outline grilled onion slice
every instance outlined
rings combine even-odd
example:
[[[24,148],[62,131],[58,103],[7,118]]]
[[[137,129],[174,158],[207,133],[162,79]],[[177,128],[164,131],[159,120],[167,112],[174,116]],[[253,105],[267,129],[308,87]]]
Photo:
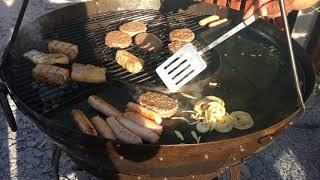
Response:
[[[250,114],[246,112],[242,111],[236,111],[229,114],[233,117],[234,117],[233,125],[236,129],[243,130],[251,128],[254,124],[254,122]]]

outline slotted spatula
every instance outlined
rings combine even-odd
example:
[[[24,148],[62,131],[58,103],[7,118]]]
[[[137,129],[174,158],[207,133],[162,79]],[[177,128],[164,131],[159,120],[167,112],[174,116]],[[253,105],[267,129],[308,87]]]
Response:
[[[203,54],[214,47],[249,25],[255,21],[259,17],[255,14],[250,17],[236,26],[226,33],[204,48],[199,51],[190,43],[186,44],[184,47],[179,50],[158,67],[157,67],[156,71],[159,76],[164,83],[166,85],[170,92],[177,92],[180,88],[191,80],[200,73],[208,66],[201,56]]]

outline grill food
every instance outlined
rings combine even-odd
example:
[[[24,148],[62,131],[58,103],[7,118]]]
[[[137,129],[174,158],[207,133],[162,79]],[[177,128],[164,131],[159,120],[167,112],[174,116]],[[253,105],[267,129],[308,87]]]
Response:
[[[78,109],[73,109],[71,113],[74,121],[77,125],[81,131],[82,132],[88,134],[97,136],[98,134],[93,126],[88,119],[83,113],[83,112]]]
[[[138,100],[139,104],[144,107],[152,110],[157,113],[160,117],[165,118],[171,117],[172,116],[177,112],[178,108],[178,104],[175,100],[171,98],[166,95],[158,93],[152,92],[148,92],[146,93],[141,95]]]
[[[158,37],[151,33],[139,33],[135,38],[135,43],[141,48],[148,51],[152,51],[154,52],[159,51],[162,47],[163,46],[162,42]]]
[[[138,144],[142,144],[142,139],[138,136],[127,129],[120,124],[118,120],[114,117],[110,117],[106,120],[110,127],[111,127],[117,138],[118,139],[122,141],[127,143]]]
[[[142,21],[148,23],[148,32],[160,37],[166,47],[168,43],[167,37],[171,30],[178,28],[189,28],[198,36],[197,42],[207,44],[214,38],[207,31],[207,27],[199,26],[199,22],[207,13],[214,14],[218,11],[234,20],[237,14],[214,6],[206,6],[185,1],[178,3],[165,3],[168,1],[150,0],[146,1],[142,0],[129,1],[108,1],[98,0],[85,2],[52,12],[22,27],[16,37],[14,46],[8,46],[8,54],[0,68],[1,78],[9,89],[19,107],[23,112],[32,116],[31,120],[50,137],[83,169],[102,176],[101,179],[109,179],[113,177],[121,179],[133,179],[139,177],[143,179],[159,179],[179,177],[181,179],[209,179],[219,171],[240,163],[265,147],[274,139],[281,134],[290,121],[297,119],[303,113],[303,109],[297,109],[296,92],[292,82],[292,77],[287,51],[279,33],[272,30],[270,23],[259,21],[256,26],[246,28],[214,51],[207,52],[204,57],[210,66],[196,81],[185,88],[190,95],[200,98],[210,94],[225,98],[228,108],[254,110],[256,128],[243,131],[235,130],[227,134],[215,133],[201,134],[201,144],[188,145],[199,141],[199,135],[195,140],[190,133],[196,131],[195,127],[182,120],[165,120],[162,124],[164,129],[157,145],[141,144],[142,140],[137,136],[131,139],[139,145],[107,140],[72,131],[70,116],[64,116],[80,106],[83,111],[93,114],[98,113],[88,106],[83,96],[93,92],[119,107],[125,107],[127,102],[135,98],[147,89],[156,91],[165,87],[153,70],[170,56],[168,49],[150,53],[133,46],[127,49],[145,60],[144,71],[136,74],[129,73],[115,62],[115,49],[105,47],[106,28],[109,31],[117,30],[122,23],[134,20]],[[47,40],[56,38],[79,45],[78,64],[98,64],[107,68],[110,79],[125,82],[105,83],[98,86],[84,83],[68,83],[62,87],[52,87],[33,79],[30,72],[34,65],[25,59],[21,59],[21,52],[26,52],[31,49],[46,50]],[[298,68],[302,83],[304,97],[308,98],[314,86],[314,76],[310,62],[300,46],[296,46]],[[178,93],[173,95],[181,102],[180,115],[192,121],[189,117],[193,104]],[[211,81],[218,82],[220,87],[199,86],[198,84],[207,84]],[[175,136],[174,129],[182,135],[183,143]],[[214,78],[206,80],[207,74]],[[120,127],[124,127],[113,117]],[[119,141],[121,136],[115,134]],[[222,53],[229,54],[225,58]],[[241,153],[241,145],[245,151]],[[256,53],[257,57],[249,56]],[[274,74],[272,78],[267,74]],[[271,79],[271,86],[267,83]],[[236,57],[238,61],[232,61]]]
[[[23,54],[23,56],[31,61],[36,64],[67,64],[69,63],[69,59],[66,55],[62,54],[47,54],[33,49],[33,50],[27,52]]]
[[[216,15],[211,15],[213,16],[209,16],[199,21],[199,25],[202,26],[204,26],[211,22],[216,21],[220,19],[220,17]]]
[[[127,34],[120,31],[111,31],[106,34],[105,40],[105,44],[110,48],[121,48],[121,49],[129,47],[131,45],[132,41],[131,37]]]
[[[210,23],[208,26],[209,27],[215,27],[221,24],[228,22],[228,19],[226,18]]]
[[[169,51],[173,54],[176,53],[176,52],[187,44],[187,42],[179,41],[175,41],[168,44]]]
[[[106,68],[97,67],[93,65],[85,65],[77,63],[73,63],[72,66],[71,79],[74,81],[90,83],[101,83],[106,81]]]
[[[192,42],[194,40],[195,36],[196,35],[192,32],[193,31],[187,28],[182,28],[184,29],[177,29],[170,32],[169,37],[169,38],[171,42],[175,41]]]
[[[158,142],[159,138],[159,136],[155,133],[153,132],[149,129],[134,122],[130,120],[123,116],[118,116],[117,119],[121,125],[122,125],[132,132],[140,137],[144,140],[151,143],[155,143]]]
[[[108,116],[112,116],[116,117],[121,115],[121,112],[114,107],[110,104],[106,102],[100,98],[94,95],[90,95],[88,99],[88,103],[91,104],[89,105],[98,111],[103,113],[104,115]]]
[[[99,134],[101,136],[108,139],[112,139],[115,140],[116,138],[113,131],[112,130],[105,120],[98,116],[95,116],[90,119],[92,124],[96,130]]]
[[[57,40],[53,40],[48,43],[48,49],[50,53],[59,53],[64,54],[69,57],[70,60],[75,60],[78,54],[78,46],[73,44]]]
[[[129,102],[127,105],[127,111],[131,112],[135,112],[142,115],[143,116],[154,121],[159,124],[161,124],[162,120],[162,118],[155,112],[149,109],[132,102]]]
[[[124,24],[119,27],[119,30],[124,33],[128,34],[130,36],[135,36],[137,34],[144,32],[146,32],[147,28],[143,23],[135,21],[131,21],[133,22],[129,22]]]
[[[70,77],[70,70],[52,65],[49,65],[39,64],[34,68],[32,70],[32,76],[37,80],[45,82],[51,85],[61,86],[62,85],[66,84]]]
[[[254,122],[250,114],[246,112],[242,111],[235,111],[230,114],[233,118],[234,116],[233,125],[234,127],[238,129],[242,130],[250,128],[254,125]]]
[[[146,118],[141,115],[134,112],[125,112],[123,115],[128,119],[134,121],[134,122],[143,126],[147,128],[160,135],[161,135],[162,131],[163,131],[163,127],[162,126],[158,124],[153,121]]]
[[[129,72],[133,73],[137,73],[141,71],[143,68],[144,63],[143,59],[139,58],[136,56],[125,50],[118,50],[116,54],[116,62]]]

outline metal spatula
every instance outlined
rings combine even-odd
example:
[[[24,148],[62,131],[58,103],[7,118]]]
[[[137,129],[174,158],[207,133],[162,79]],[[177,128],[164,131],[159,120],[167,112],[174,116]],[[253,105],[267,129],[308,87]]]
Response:
[[[201,55],[219,44],[241,30],[249,25],[255,21],[258,17],[257,15],[253,15],[226,33],[204,48],[198,52],[196,48],[190,43],[186,44],[184,47],[179,50],[158,67],[157,66],[156,72],[167,87],[169,91],[174,92],[178,91],[181,87],[187,83],[204,70],[207,66],[206,62],[202,59]]]

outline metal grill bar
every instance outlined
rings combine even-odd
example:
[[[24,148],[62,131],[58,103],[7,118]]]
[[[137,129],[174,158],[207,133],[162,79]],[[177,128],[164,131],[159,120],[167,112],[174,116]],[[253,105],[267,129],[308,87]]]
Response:
[[[162,14],[154,10],[136,10],[134,11],[123,11],[98,14],[93,17],[87,17],[79,18],[67,24],[56,27],[53,31],[45,32],[41,35],[45,41],[52,39],[57,39],[73,43],[79,45],[79,55],[77,59],[77,63],[90,64],[106,67],[108,71],[108,76],[112,79],[117,79],[130,83],[137,84],[146,83],[150,84],[155,83],[162,83],[155,71],[156,67],[159,65],[171,55],[167,49],[169,32],[177,28],[191,28],[197,35],[207,29],[198,25],[198,21],[203,17],[196,16],[182,12]],[[15,73],[16,90],[17,94],[25,103],[38,113],[43,114],[48,112],[75,97],[82,92],[94,87],[90,85],[71,82],[62,87],[53,87],[41,82],[36,81],[32,78],[31,71],[34,66],[31,62],[21,58],[19,63],[12,66]],[[146,52],[133,45],[126,49],[145,60],[144,70],[140,73],[134,74],[129,73],[114,61],[115,53],[115,49],[110,49],[105,46],[104,39],[106,32],[118,29],[121,24],[134,20],[138,20],[146,23],[148,28],[148,32],[153,33],[163,41],[164,47],[160,52],[154,53]],[[210,58],[210,53],[207,54],[208,58]],[[28,47],[28,50],[33,47]]]

